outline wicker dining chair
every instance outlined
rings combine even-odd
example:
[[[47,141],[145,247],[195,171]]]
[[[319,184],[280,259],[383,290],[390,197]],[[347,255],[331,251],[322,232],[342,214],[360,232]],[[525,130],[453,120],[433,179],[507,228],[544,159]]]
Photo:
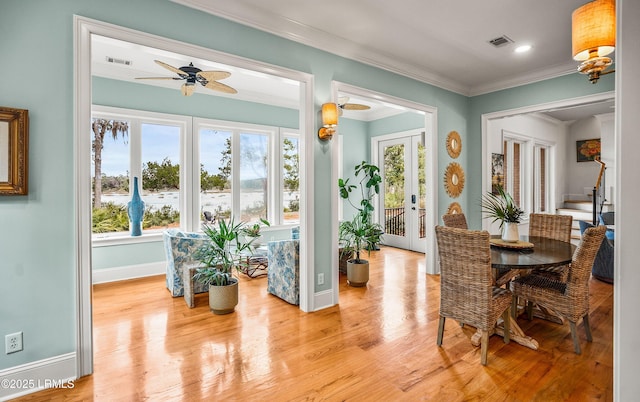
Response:
[[[481,331],[481,365],[487,365],[487,357],[489,334],[498,319],[502,315],[504,322],[504,342],[509,344],[511,292],[507,289],[495,287],[491,267],[490,234],[486,231],[472,231],[456,228],[435,226],[440,264],[440,313],[437,341],[438,346],[442,345],[443,335],[446,317],[474,326]]]
[[[582,317],[587,339],[590,343],[592,339],[589,323],[589,280],[592,266],[606,232],[606,226],[598,226],[586,230],[579,245],[574,253],[573,258],[568,270],[568,276],[566,281],[560,281],[541,275],[533,273],[529,275],[518,277],[511,282],[510,287],[515,299],[520,297],[551,310],[569,321],[574,347],[575,354],[582,354],[576,328],[577,323]],[[529,320],[531,317],[531,310],[528,309]]]
[[[442,216],[443,224],[447,227],[451,227],[463,229],[468,229],[466,218],[464,213],[457,213],[453,214],[446,214]]]
[[[572,221],[573,219],[571,215],[562,215],[531,213],[529,216],[529,236],[544,237],[569,243],[571,241]],[[568,266],[535,269],[534,273],[547,276],[552,279],[563,281],[567,281]]]

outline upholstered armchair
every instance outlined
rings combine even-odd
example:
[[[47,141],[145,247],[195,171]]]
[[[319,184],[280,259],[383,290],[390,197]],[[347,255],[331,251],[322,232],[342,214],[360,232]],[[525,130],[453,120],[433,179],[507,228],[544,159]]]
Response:
[[[601,244],[592,267],[592,276],[601,281],[612,284],[613,283],[614,269],[614,242],[605,236]],[[585,221],[579,221],[581,234],[588,228],[594,226],[590,223]]]
[[[173,297],[184,296],[184,286],[182,278],[183,270],[185,266],[198,263],[194,256],[195,252],[209,239],[204,234],[198,233],[184,232],[177,229],[169,229],[163,232],[164,246],[167,260],[166,271],[166,285]],[[194,293],[200,293],[208,291],[208,286],[196,282],[194,285]]]
[[[272,241],[267,243],[267,250],[268,265],[267,278],[267,291],[272,294],[292,304],[299,305],[299,239],[291,239],[293,240]]]

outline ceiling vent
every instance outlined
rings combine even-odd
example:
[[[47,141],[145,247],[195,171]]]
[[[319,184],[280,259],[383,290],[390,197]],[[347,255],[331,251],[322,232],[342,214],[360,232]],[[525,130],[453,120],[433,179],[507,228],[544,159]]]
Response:
[[[132,61],[106,56],[106,60],[108,63],[112,63],[125,65],[128,66],[132,65]]]
[[[511,43],[514,43],[514,41],[505,35],[492,39],[488,41],[489,43],[496,47],[501,47],[507,45]]]

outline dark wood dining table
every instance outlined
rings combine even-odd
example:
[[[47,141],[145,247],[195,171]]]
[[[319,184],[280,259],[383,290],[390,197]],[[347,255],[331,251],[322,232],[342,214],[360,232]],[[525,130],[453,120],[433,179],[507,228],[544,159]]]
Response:
[[[491,244],[491,262],[493,270],[524,270],[523,273],[536,268],[545,268],[561,266],[569,264],[572,260],[576,246],[570,243],[542,237],[526,236],[520,236],[519,244],[504,244],[498,240],[500,235],[492,236],[492,240],[501,245]],[[538,342],[524,333],[513,317],[511,317],[510,325],[510,336],[513,341],[537,351]],[[472,338],[472,343],[476,346],[480,344],[480,336],[477,332]],[[500,323],[495,329],[495,333],[502,336],[504,327]],[[552,318],[548,312],[543,312],[546,319]]]

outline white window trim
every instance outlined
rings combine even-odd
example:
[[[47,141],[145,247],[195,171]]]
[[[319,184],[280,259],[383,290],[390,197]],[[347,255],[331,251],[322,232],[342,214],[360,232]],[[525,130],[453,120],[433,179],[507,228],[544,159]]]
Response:
[[[200,194],[200,142],[199,129],[205,128],[232,132],[232,149],[239,149],[241,133],[251,133],[267,135],[269,137],[267,170],[268,174],[268,191],[270,204],[267,218],[272,224],[273,229],[292,227],[299,224],[283,223],[282,201],[284,188],[282,171],[284,163],[281,149],[285,137],[295,137],[300,139],[299,130],[295,129],[203,118],[97,105],[92,106],[92,117],[125,120],[130,121],[129,138],[130,146],[129,179],[132,183],[134,176],[142,177],[141,145],[141,126],[146,123],[171,125],[180,127],[180,188],[179,193],[180,217],[180,227],[187,231],[201,231],[200,198],[194,194]],[[129,244],[159,241],[162,237],[162,231],[146,231],[140,236],[131,237],[127,232],[92,234],[93,245],[97,247],[124,244]],[[232,211],[240,211],[240,198],[234,190],[232,196]],[[232,188],[240,189],[239,175],[232,174]],[[232,158],[232,171],[239,171],[239,158]]]

